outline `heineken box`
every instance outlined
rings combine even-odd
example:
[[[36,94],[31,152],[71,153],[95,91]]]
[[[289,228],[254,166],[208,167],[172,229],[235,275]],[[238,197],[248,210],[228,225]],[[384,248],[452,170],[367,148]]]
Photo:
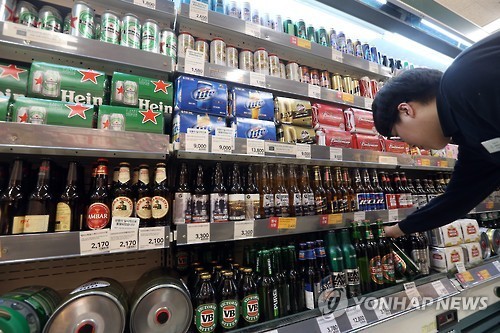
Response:
[[[0,62],[0,96],[14,97],[21,96],[25,96],[26,94],[29,72],[28,68],[7,63]]]
[[[0,121],[7,121],[8,109],[9,109],[10,97],[4,96],[0,96]]]
[[[172,113],[173,97],[173,83],[159,79],[148,78],[134,75],[115,72],[112,78],[112,84],[111,105],[133,107],[145,110],[150,109],[154,111],[158,111],[168,113]]]
[[[13,104],[13,109],[12,111],[13,117],[12,121],[17,122],[40,124],[58,125],[80,127],[92,128],[94,116],[94,105],[75,103],[69,103],[57,101],[39,99],[23,97],[18,97]]]
[[[98,117],[98,128],[116,131],[127,131],[153,133],[163,134],[164,126],[163,112],[157,110],[155,111],[151,109],[143,110],[137,108],[104,105],[99,106]]]
[[[207,129],[210,135],[215,135],[215,129],[218,127],[226,127],[226,121],[225,117],[215,116],[207,114],[200,113],[196,113],[189,111],[179,110],[174,113],[173,122],[173,128],[172,133],[173,137],[173,141],[179,141],[180,133],[187,133],[188,128]]]
[[[236,137],[250,139],[260,139],[267,140],[276,141],[276,130],[275,123],[271,121],[243,118],[238,117],[231,120],[231,127],[236,129]]]
[[[32,97],[78,103],[97,105],[108,104],[109,81],[105,73],[88,69],[84,69],[72,67],[39,62],[32,62],[28,84],[28,96]]]
[[[180,76],[176,81],[175,109],[178,110],[190,111],[209,114],[217,116],[227,116],[228,92],[226,84],[214,82],[186,76]]]
[[[229,94],[230,100],[230,107],[229,109],[232,116],[237,117],[242,117],[256,119],[274,121],[274,104],[273,95],[270,93],[256,90],[234,87]]]

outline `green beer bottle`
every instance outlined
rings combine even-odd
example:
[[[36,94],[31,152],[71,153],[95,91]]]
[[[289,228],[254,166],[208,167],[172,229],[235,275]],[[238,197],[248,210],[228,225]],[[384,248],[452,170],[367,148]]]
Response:
[[[368,264],[368,259],[366,245],[362,239],[358,224],[354,224],[352,229],[353,233],[353,245],[355,249],[359,269],[360,277],[360,281],[361,289],[362,293],[367,293],[371,291],[370,280],[370,276]]]
[[[341,248],[339,247],[337,239],[334,230],[330,230],[327,235],[326,243],[327,249],[327,256],[329,260],[329,264],[331,272],[332,280],[332,284],[334,289],[339,289],[346,288],[346,278],[344,270],[343,258],[343,254]]]
[[[385,231],[382,226],[382,222],[377,220],[378,230],[378,244],[381,260],[384,284],[387,287],[395,284],[395,273],[394,264],[391,246],[386,236]]]
[[[295,246],[289,245],[287,249],[287,260],[285,261],[285,265],[288,269],[287,274],[287,278],[289,286],[290,310],[290,314],[297,313],[304,310],[305,306],[304,291],[304,281],[297,271],[296,264],[296,253]]]
[[[272,276],[271,256],[269,250],[262,250],[261,255],[262,273],[262,277],[258,285],[258,290],[262,320],[265,321],[272,320],[279,317],[278,291],[276,287],[275,282]]]
[[[288,314],[290,307],[288,285],[286,281],[286,277],[282,265],[281,256],[282,256],[280,247],[274,247],[271,253],[272,261],[272,269],[278,291],[279,313],[281,318]]]
[[[384,287],[382,267],[381,266],[381,259],[378,246],[374,239],[373,233],[369,222],[365,222],[365,232],[366,244],[368,259],[368,264],[370,275],[370,287],[372,291],[380,290]]]
[[[347,281],[347,293],[349,298],[355,297],[361,294],[359,271],[356,260],[356,253],[354,247],[351,242],[348,229],[341,229],[341,238],[342,248],[345,270]]]

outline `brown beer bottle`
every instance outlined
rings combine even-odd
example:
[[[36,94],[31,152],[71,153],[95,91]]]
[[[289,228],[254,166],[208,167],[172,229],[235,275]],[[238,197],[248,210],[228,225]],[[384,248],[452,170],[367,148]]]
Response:
[[[221,284],[217,294],[219,299],[218,304],[219,322],[218,320],[219,328],[218,332],[226,332],[230,330],[237,329],[240,315],[239,300],[238,293],[233,277],[233,271],[228,271],[223,274],[223,280]]]
[[[406,177],[405,172],[401,172],[400,175],[402,188],[403,188],[406,198],[406,207],[409,208],[413,207],[413,198],[410,190],[408,186],[407,178]]]
[[[178,224],[191,223],[192,218],[191,205],[191,189],[189,183],[189,174],[188,169],[186,163],[182,163],[178,179],[178,186],[175,192],[173,207],[173,220],[174,224]]]
[[[150,181],[150,175],[149,166],[146,164],[141,164],[139,167],[139,179],[137,185],[136,197],[135,212],[136,216],[140,219],[139,227],[146,227],[151,226],[152,212],[152,203]]]
[[[366,211],[367,209],[367,191],[362,182],[361,176],[358,168],[354,169],[354,189],[356,197],[356,209],[360,211]]]
[[[227,191],[225,185],[224,177],[221,163],[217,163],[214,172],[212,179],[213,181],[213,186],[210,193],[210,222],[228,222],[228,196]]]
[[[275,215],[279,217],[286,217],[290,216],[289,203],[289,195],[287,190],[285,186],[284,173],[284,169],[283,164],[277,164],[276,169],[276,177],[275,192],[274,190],[275,196]]]
[[[214,333],[217,326],[218,317],[218,310],[215,292],[211,282],[211,276],[208,272],[200,276],[201,282],[194,295],[193,305],[194,315],[193,317],[194,321],[194,331],[198,333]]]
[[[289,165],[289,184],[288,188],[289,192],[289,198],[290,216],[302,216],[303,214],[302,199],[302,195],[300,190],[297,184],[297,174],[295,165]]]
[[[108,161],[105,159],[99,159],[96,169],[95,184],[91,192],[89,199],[89,206],[86,213],[86,220],[85,229],[89,230],[103,229],[109,227],[110,221],[110,198],[107,185],[108,183],[108,166],[107,168]]]
[[[339,213],[343,213],[348,211],[348,195],[347,190],[344,186],[344,184],[342,180],[341,168],[340,167],[336,167],[334,168],[335,174],[335,186],[338,190],[338,201]]]
[[[81,231],[83,218],[82,212],[83,214],[82,200],[81,200],[78,177],[78,168],[76,162],[70,162],[67,177],[67,183],[60,197],[56,207],[55,230],[56,232],[61,231]]]
[[[354,212],[357,210],[356,203],[356,196],[354,191],[351,185],[351,181],[349,177],[349,173],[347,167],[342,170],[343,175],[343,179],[344,187],[345,187],[347,191],[348,211],[350,212]]]
[[[326,213],[329,214],[338,213],[338,201],[337,192],[333,185],[333,181],[330,167],[324,167],[324,175],[323,180],[327,203],[327,208]]]
[[[158,163],[156,166],[154,182],[153,188],[152,207],[152,217],[154,226],[165,226],[170,225],[171,219],[171,193],[168,186],[167,180],[166,163]]]
[[[119,174],[118,181],[113,193],[112,210],[111,208],[112,217],[123,217],[127,218],[132,216],[134,212],[134,206],[133,195],[131,187],[130,172],[130,167],[129,163],[123,162],[119,166]]]
[[[402,185],[400,177],[398,172],[393,173],[394,190],[396,197],[397,207],[400,208],[406,208],[407,206],[407,202],[405,190]]]
[[[119,172],[120,168],[119,167],[115,167],[113,170],[113,177],[111,186],[110,191],[113,193],[118,183],[119,176]]]
[[[256,176],[252,165],[250,164],[247,168],[247,184],[245,193],[246,219],[248,220],[259,219],[261,218],[260,207],[260,196],[258,187],[256,183]]]
[[[326,192],[324,188],[323,188],[320,170],[320,166],[314,166],[313,169],[314,174],[313,183],[313,189],[315,205],[315,214],[318,215],[326,214],[327,210],[327,205]]]
[[[203,166],[199,163],[197,170],[195,185],[192,197],[192,223],[202,223],[209,222],[209,217],[208,206],[209,198],[208,191],[205,185]]]
[[[26,209],[26,198],[25,198],[22,184],[23,162],[21,159],[15,159],[6,190],[0,195],[0,235],[11,234],[18,234],[23,232]]]
[[[230,221],[240,221],[244,220],[246,215],[245,208],[245,197],[243,187],[241,183],[241,178],[240,171],[238,163],[234,163],[230,179],[231,179],[231,185],[229,189],[228,202],[228,215]]]
[[[271,187],[269,183],[269,179],[268,164],[264,163],[261,168],[261,183],[260,194],[261,192],[260,200],[261,214],[262,218],[268,218],[274,216],[275,211],[274,195]]]
[[[313,190],[310,185],[310,180],[309,173],[307,165],[302,165],[302,171],[300,181],[302,196],[302,204],[304,216],[310,216],[315,215],[315,204],[314,199],[315,199]]]
[[[131,187],[133,195],[134,197],[136,194],[138,184],[139,176],[139,168],[137,167],[136,166],[133,170],[132,176]]]

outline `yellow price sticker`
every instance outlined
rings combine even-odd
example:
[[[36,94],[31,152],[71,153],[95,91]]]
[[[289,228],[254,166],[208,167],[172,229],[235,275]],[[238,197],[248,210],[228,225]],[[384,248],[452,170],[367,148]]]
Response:
[[[438,166],[443,167],[448,167],[448,161],[444,160],[437,162],[439,163]]]
[[[342,219],[343,215],[341,214],[329,214],[328,217],[328,224],[331,225],[342,224]]]
[[[343,93],[342,98],[343,101],[349,103],[354,103],[354,95],[347,93]]]
[[[298,218],[279,218],[278,227],[278,229],[296,229],[297,219]]]
[[[430,160],[430,159],[423,158],[425,159],[421,159],[421,165],[424,166],[429,166],[431,165]]]
[[[491,277],[490,273],[486,270],[482,270],[477,273],[477,274],[481,277],[486,280],[487,279],[491,278]]]
[[[492,201],[487,201],[485,204],[486,209],[493,209],[494,207],[494,202]]]
[[[297,46],[300,47],[308,49],[311,49],[311,42],[309,40],[301,39],[303,38],[298,38],[297,42]]]
[[[466,272],[461,273],[464,281],[467,282],[474,282],[475,280],[471,273],[468,271],[464,271]]]

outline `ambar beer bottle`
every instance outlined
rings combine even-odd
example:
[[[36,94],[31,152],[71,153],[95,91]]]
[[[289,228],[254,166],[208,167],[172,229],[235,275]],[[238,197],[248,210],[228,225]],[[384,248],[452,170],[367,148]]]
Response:
[[[261,168],[261,178],[260,183],[261,181],[260,194],[261,192],[260,200],[261,214],[262,218],[268,218],[274,216],[275,208],[274,195],[271,186],[269,182],[270,176],[269,178],[268,164],[264,163]]]
[[[78,174],[77,166],[77,162],[70,162],[67,177],[67,183],[59,199],[56,208],[55,231],[79,231],[82,227],[82,210],[83,210],[79,187],[78,188],[79,182],[77,178]]]
[[[112,210],[112,217],[132,217],[134,210],[134,206],[133,195],[131,187],[130,172],[130,167],[129,163],[121,162],[119,168],[119,177],[113,193]]]
[[[108,176],[107,159],[99,159],[96,169],[95,184],[91,192],[89,199],[89,206],[86,215],[86,222],[85,229],[90,230],[103,229],[109,227],[110,219],[110,197],[108,191]]]
[[[152,207],[152,217],[154,226],[165,226],[170,225],[171,219],[171,194],[168,185],[167,179],[166,164],[164,163],[158,163],[156,166],[154,182],[153,188]]]
[[[252,276],[252,268],[245,268],[243,271],[243,276],[240,281],[238,289],[239,293],[239,298],[241,302],[241,326],[246,327],[259,322],[260,318],[259,297],[258,293],[257,286]]]
[[[315,209],[314,194],[313,190],[310,185],[310,180],[309,173],[307,165],[303,165],[302,170],[300,182],[302,187],[301,189],[302,195],[302,204],[304,216],[310,216],[315,215]]]
[[[0,196],[0,235],[9,234],[18,234],[23,232],[26,209],[26,197],[25,199],[22,183],[23,161],[17,158],[14,163],[6,190]]]
[[[217,300],[214,289],[211,282],[211,275],[207,273],[200,276],[201,282],[198,289],[195,293],[193,304],[194,312],[193,320],[194,320],[195,331],[199,333],[214,333],[217,326],[218,314]]]
[[[326,192],[323,186],[320,170],[320,166],[314,166],[313,169],[314,174],[313,183],[313,189],[315,205],[315,214],[318,215],[327,214],[327,203]]]
[[[323,179],[325,192],[326,196],[327,205],[326,214],[332,214],[339,212],[337,192],[333,184],[333,180],[330,167],[324,167],[324,175]]]
[[[137,184],[136,197],[135,212],[136,216],[140,219],[139,226],[142,227],[146,227],[151,226],[152,214],[152,203],[150,181],[150,175],[149,166],[146,164],[141,164],[139,167],[139,179]]]
[[[224,332],[238,328],[240,313],[238,292],[233,278],[233,272],[228,271],[223,274],[223,280],[219,290],[217,294],[219,298],[218,307],[219,318],[218,322],[219,328],[218,332]]]

